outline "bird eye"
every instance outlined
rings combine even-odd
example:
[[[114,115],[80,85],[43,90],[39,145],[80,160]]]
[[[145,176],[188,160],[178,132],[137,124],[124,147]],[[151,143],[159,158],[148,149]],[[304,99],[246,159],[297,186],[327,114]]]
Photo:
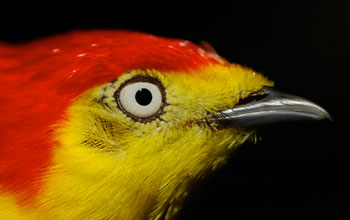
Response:
[[[163,112],[163,106],[165,102],[165,92],[164,88],[158,79],[153,78],[144,76],[137,76],[123,83],[115,93],[114,96],[120,109],[129,116],[138,121],[149,121],[154,119],[158,116]]]

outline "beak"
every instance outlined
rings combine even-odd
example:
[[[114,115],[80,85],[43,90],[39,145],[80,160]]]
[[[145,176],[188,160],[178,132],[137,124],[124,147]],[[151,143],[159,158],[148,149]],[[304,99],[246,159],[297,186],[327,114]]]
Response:
[[[225,110],[209,115],[208,116],[207,121],[212,122],[214,121],[224,125],[230,125],[242,127],[248,127],[268,124],[287,121],[308,120],[316,120],[327,119],[332,120],[331,116],[320,106],[312,102],[302,98],[292,95],[281,93],[271,89],[272,88],[264,88],[261,90],[251,94],[246,98],[241,100],[234,108]]]

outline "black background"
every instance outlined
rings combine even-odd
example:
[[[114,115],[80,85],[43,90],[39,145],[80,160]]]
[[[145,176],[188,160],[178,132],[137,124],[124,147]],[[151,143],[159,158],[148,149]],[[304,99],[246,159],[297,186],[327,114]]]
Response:
[[[197,4],[186,2],[169,2],[160,4],[140,3],[136,2],[107,4],[103,2],[83,3],[73,6],[72,3],[52,2],[48,5],[37,4],[8,6],[4,5],[0,8],[1,14],[0,40],[14,43],[25,42],[42,37],[77,29],[107,28],[137,30],[169,37],[183,38],[198,43],[201,39],[211,43],[220,55],[231,61],[251,67],[274,80],[277,88],[309,99],[323,106],[334,117],[334,122],[324,121],[277,124],[259,129],[258,135],[262,138],[256,145],[246,144],[240,148],[227,165],[198,185],[193,191],[178,219],[350,219],[349,147],[348,140],[348,105],[350,33],[350,1],[343,1],[307,1],[303,2],[289,1],[274,2],[258,1],[233,1],[229,3],[214,1],[206,3],[202,1]]]

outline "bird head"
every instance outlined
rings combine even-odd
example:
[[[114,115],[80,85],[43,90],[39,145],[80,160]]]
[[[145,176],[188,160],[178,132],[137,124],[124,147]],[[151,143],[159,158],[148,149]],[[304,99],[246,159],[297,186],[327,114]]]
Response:
[[[249,68],[228,62],[209,49],[198,46],[186,41],[161,38],[139,33],[121,32],[93,32],[83,33],[79,32],[41,43],[46,49],[54,44],[58,49],[44,61],[50,64],[60,61],[53,71],[55,75],[51,78],[39,71],[34,73],[31,77],[42,83],[48,83],[55,94],[61,93],[63,98],[53,101],[43,117],[49,117],[52,112],[57,115],[45,126],[50,127],[49,139],[51,156],[49,164],[39,176],[43,176],[36,198],[37,209],[42,213],[51,212],[52,216],[63,216],[68,219],[82,216],[100,218],[141,219],[158,219],[162,217],[170,218],[175,215],[184,196],[193,182],[200,179],[226,162],[233,150],[255,134],[250,127],[264,123],[293,119],[319,119],[329,116],[322,108],[304,99],[276,92],[270,89],[273,85],[265,76]],[[54,96],[50,92],[45,95],[49,99]]]

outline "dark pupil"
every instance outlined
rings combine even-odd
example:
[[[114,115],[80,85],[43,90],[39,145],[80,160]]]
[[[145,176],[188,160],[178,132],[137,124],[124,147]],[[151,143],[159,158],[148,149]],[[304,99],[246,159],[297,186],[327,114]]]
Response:
[[[135,100],[136,98],[137,103],[143,106],[145,106],[151,103],[152,99],[152,94],[148,89],[144,88],[142,88],[137,91],[135,95]]]

